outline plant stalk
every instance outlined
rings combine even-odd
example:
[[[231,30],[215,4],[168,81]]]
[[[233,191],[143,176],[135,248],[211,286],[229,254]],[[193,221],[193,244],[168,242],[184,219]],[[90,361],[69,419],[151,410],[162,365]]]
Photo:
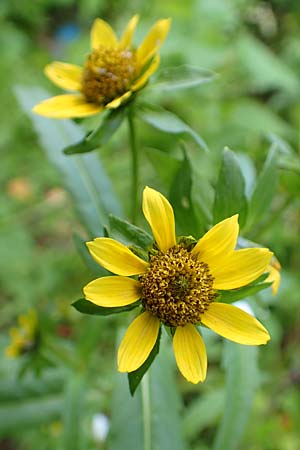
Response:
[[[141,382],[142,394],[142,403],[144,430],[144,450],[152,450],[151,435],[151,413],[150,394],[149,375],[147,372],[143,377]]]
[[[138,197],[139,174],[138,169],[138,151],[136,139],[136,134],[134,124],[133,111],[130,107],[128,115],[129,139],[131,151],[131,220],[134,225],[137,219]]]

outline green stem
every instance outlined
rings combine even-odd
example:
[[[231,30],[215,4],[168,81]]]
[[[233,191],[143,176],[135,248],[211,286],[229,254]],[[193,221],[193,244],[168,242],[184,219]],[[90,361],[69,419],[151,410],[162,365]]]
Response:
[[[143,413],[144,435],[144,449],[142,450],[152,450],[151,443],[151,415],[150,394],[149,377],[148,373],[146,373],[143,378],[141,382],[142,392],[142,407]]]
[[[134,126],[133,113],[132,109],[130,109],[128,115],[129,138],[131,150],[131,184],[131,219],[133,224],[136,224],[138,201],[138,186],[139,182],[138,165],[138,150],[136,140],[136,135]]]

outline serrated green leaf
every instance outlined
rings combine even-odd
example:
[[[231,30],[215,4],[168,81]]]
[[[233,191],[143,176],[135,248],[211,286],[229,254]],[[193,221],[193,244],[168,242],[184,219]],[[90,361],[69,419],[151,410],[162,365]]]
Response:
[[[232,151],[225,147],[223,154],[221,167],[215,190],[215,197],[213,209],[214,224],[237,213],[239,214],[239,223],[241,228],[245,222],[247,211],[247,199],[245,193],[245,181],[237,159]]]
[[[197,236],[201,231],[200,225],[193,206],[191,194],[192,192],[192,175],[191,166],[188,157],[185,155],[178,171],[175,175],[170,190],[170,201],[173,207],[175,215],[177,232],[181,235],[192,235]]]
[[[153,127],[164,132],[174,134],[181,136],[188,135],[192,138],[201,149],[208,151],[207,145],[203,139],[197,133],[175,114],[162,108],[155,107],[151,105],[144,106],[142,107],[138,107],[136,111],[139,118]]]
[[[114,239],[120,241],[127,246],[136,246],[140,247],[145,250],[153,243],[153,239],[151,235],[146,232],[138,227],[120,218],[110,214],[109,219],[109,236]]]
[[[278,150],[277,146],[272,146],[269,151],[263,168],[257,179],[255,187],[249,202],[248,212],[247,229],[251,229],[253,225],[260,222],[268,212],[268,206],[270,205],[276,190],[278,174],[277,166],[278,156]]]
[[[258,350],[257,347],[239,345],[228,341],[224,341],[224,348],[225,388],[225,405],[223,417],[217,431],[213,447],[214,450],[222,450],[226,449],[235,450],[239,447],[251,411],[255,393],[259,383],[259,375],[257,363]]]
[[[155,358],[158,355],[159,351],[161,334],[161,330],[160,328],[157,339],[154,346],[145,362],[136,370],[132,372],[128,373],[129,388],[130,390],[131,395],[133,396],[142,379],[145,374],[149,369]]]
[[[211,81],[215,78],[216,74],[209,70],[205,69],[201,69],[191,66],[185,65],[180,66],[176,66],[164,69],[159,72],[154,83],[153,83],[147,88],[158,90],[168,91],[195,87],[200,85]]]
[[[46,91],[38,88],[18,87],[16,90],[17,97],[23,109],[32,121],[41,143],[44,150],[49,159],[61,173],[63,182],[73,197],[75,205],[80,217],[86,228],[92,236],[100,236],[104,233],[102,225],[105,221],[107,214],[112,213],[118,215],[122,215],[121,207],[114,194],[112,185],[99,159],[96,154],[78,155],[68,157],[62,153],[62,149],[75,140],[82,138],[83,133],[80,127],[76,125],[70,120],[63,120],[47,119],[32,113],[31,108],[42,99],[48,96]]]
[[[130,311],[140,305],[140,300],[132,304],[120,307],[102,307],[95,304],[89,301],[84,298],[82,298],[72,303],[72,305],[75,309],[81,313],[85,314],[94,315],[99,315],[103,316]]]
[[[88,133],[85,137],[75,144],[70,145],[64,148],[64,154],[69,155],[80,153],[85,153],[90,152],[98,148],[107,143],[114,134],[118,129],[122,123],[125,117],[126,108],[122,107],[115,110],[110,110],[103,118],[98,128],[93,131]]]

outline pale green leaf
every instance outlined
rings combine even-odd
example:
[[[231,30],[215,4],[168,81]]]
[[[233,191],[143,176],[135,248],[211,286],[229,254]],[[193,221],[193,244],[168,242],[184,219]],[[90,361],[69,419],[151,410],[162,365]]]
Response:
[[[99,236],[103,234],[103,230],[102,225],[108,213],[113,213],[118,215],[122,214],[120,205],[114,194],[112,185],[98,157],[94,154],[76,155],[69,157],[63,154],[62,149],[73,142],[82,138],[83,133],[80,127],[69,120],[48,119],[37,115],[31,112],[31,108],[42,99],[47,97],[47,92],[38,88],[19,87],[16,91],[18,99],[22,107],[31,120],[44,150],[49,159],[60,172],[62,176],[63,183],[70,192],[74,200],[76,208],[82,221],[92,236]]]
[[[226,449],[235,450],[240,448],[240,443],[247,424],[252,407],[255,393],[259,383],[259,374],[257,365],[258,347],[245,346],[226,341],[224,345],[225,390],[225,405],[222,418],[215,437],[213,448],[215,450],[222,450]]]
[[[190,88],[195,87],[200,85],[211,81],[215,78],[216,74],[210,70],[204,69],[199,68],[187,65],[183,65],[181,66],[176,66],[164,69],[159,72],[156,78],[155,82],[150,85],[149,88],[157,90],[166,91],[182,89]]]
[[[155,107],[151,105],[142,105],[144,106],[137,109],[137,114],[139,118],[153,127],[159,130],[164,132],[181,136],[187,135],[191,137],[202,150],[208,151],[207,145],[200,135],[197,133],[175,114],[162,108]]]
[[[221,167],[215,190],[215,197],[213,209],[214,223],[217,223],[237,213],[239,214],[239,223],[242,227],[246,219],[247,209],[247,201],[245,193],[245,181],[237,159],[232,151],[225,147],[223,155]]]

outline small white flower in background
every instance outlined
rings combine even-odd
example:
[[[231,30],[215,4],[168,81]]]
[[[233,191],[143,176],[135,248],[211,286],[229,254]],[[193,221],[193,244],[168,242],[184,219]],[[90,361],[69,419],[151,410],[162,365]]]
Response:
[[[107,416],[101,413],[98,413],[93,416],[92,421],[92,434],[95,441],[99,442],[103,442],[105,441],[109,431],[110,426],[110,422]]]

